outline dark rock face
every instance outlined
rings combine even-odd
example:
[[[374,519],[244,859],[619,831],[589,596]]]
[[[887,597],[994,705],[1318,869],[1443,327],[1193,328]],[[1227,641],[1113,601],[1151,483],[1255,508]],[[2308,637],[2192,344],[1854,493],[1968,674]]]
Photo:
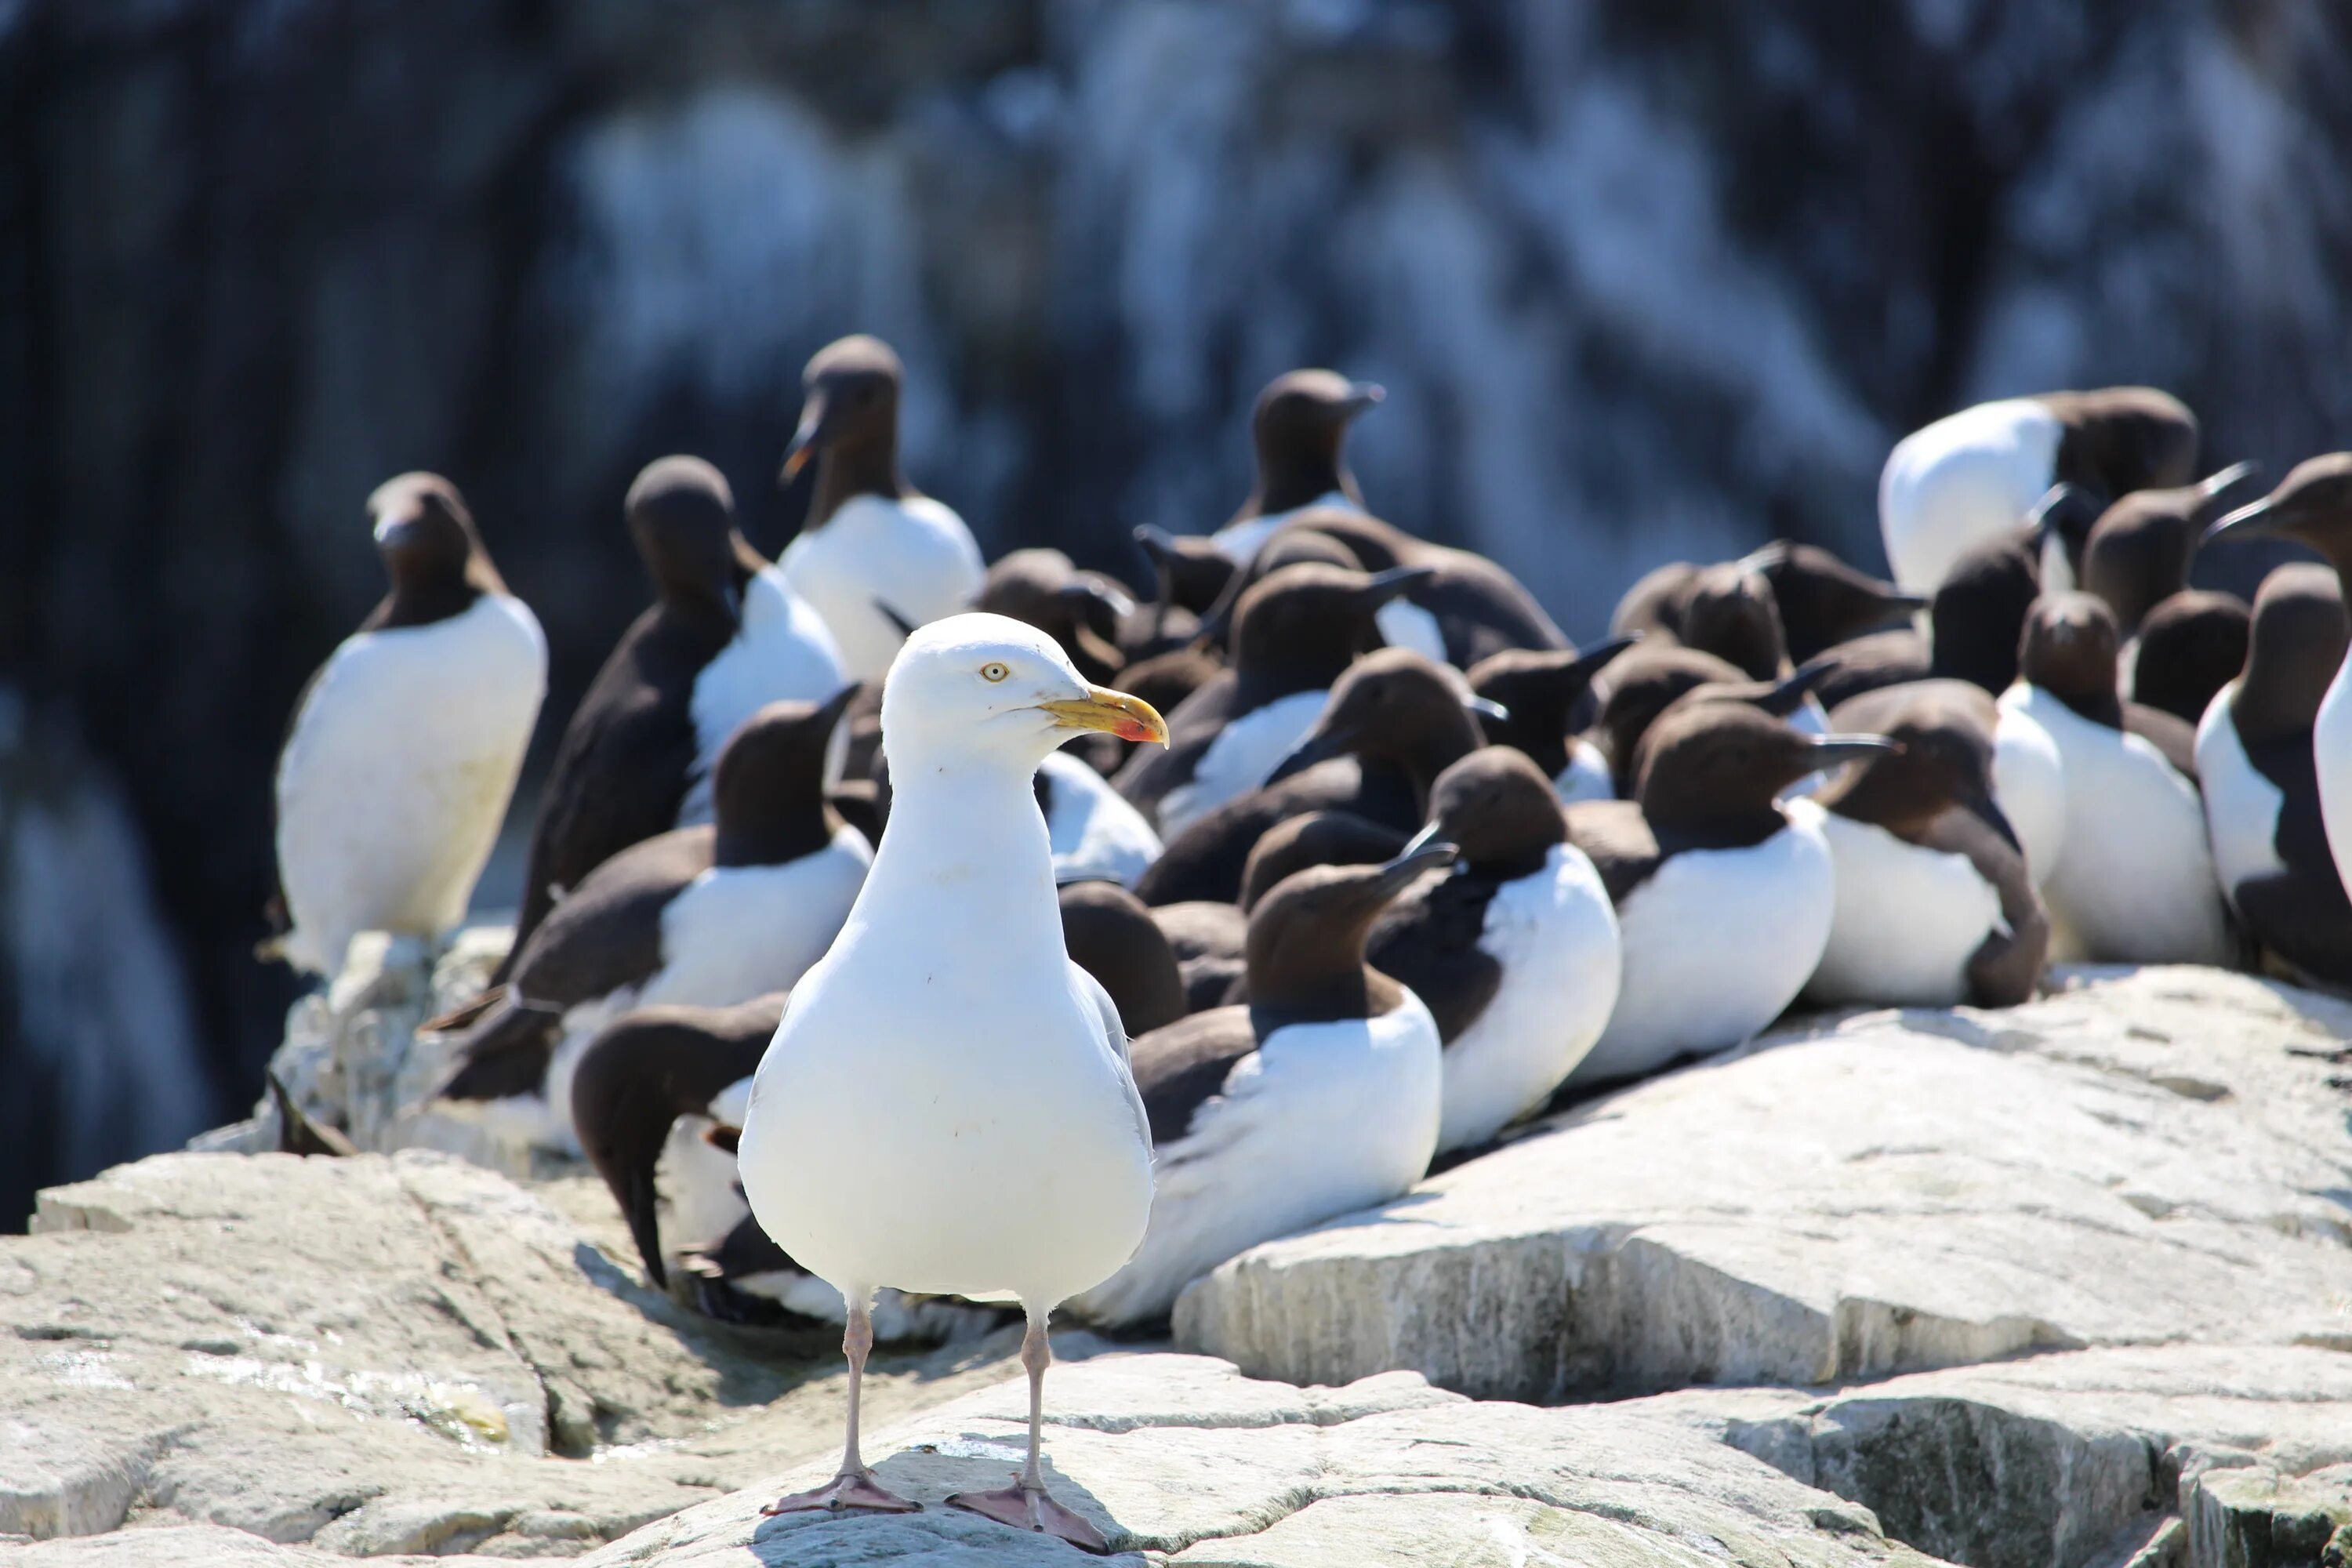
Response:
[[[910,367],[906,448],[913,478],[964,511],[990,551],[1043,542],[1133,576],[1128,525],[1212,526],[1246,488],[1243,414],[1262,382],[1296,363],[1329,363],[1389,387],[1353,447],[1367,496],[1397,522],[1498,555],[1576,632],[1591,631],[1639,568],[1790,534],[1843,546],[1874,566],[1873,482],[1889,441],[1926,417],[1981,396],[2124,379],[2171,386],[2206,416],[2210,455],[2284,465],[2352,428],[2352,221],[2333,182],[2352,153],[2352,13],[2323,2],[1918,0],[1906,6],[1307,3],[1254,5],[556,0],[16,1],[0,26],[0,671],[70,712],[125,787],[187,968],[220,1112],[249,1097],[290,988],[247,957],[270,881],[268,777],[281,723],[305,676],[379,592],[361,502],[392,471],[435,467],[466,490],[503,571],[543,618],[555,657],[550,735],[643,592],[617,511],[630,473],[664,450],[698,450],[729,473],[759,543],[779,548],[802,502],[772,488],[801,361],[843,331],[887,335]]]

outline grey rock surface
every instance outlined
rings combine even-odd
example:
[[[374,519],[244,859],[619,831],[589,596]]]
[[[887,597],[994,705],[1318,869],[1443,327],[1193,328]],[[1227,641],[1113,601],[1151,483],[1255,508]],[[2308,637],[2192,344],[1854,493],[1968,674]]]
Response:
[[[1924,1550],[1981,1568],[2029,1568],[2120,1562],[2161,1537],[2194,1565],[2318,1560],[2318,1546],[2263,1556],[2273,1534],[2292,1540],[2316,1528],[2321,1545],[2352,1513],[2352,1355],[2315,1346],[2164,1344],[2069,1352],[1907,1375],[1825,1394],[1696,1389],[1636,1402],[1650,1409],[1681,1411],[1795,1478],[1872,1508],[1890,1532]]]
[[[495,1556],[570,1555],[837,1442],[842,1382],[831,1337],[730,1331],[678,1309],[549,1205],[501,1177],[438,1153],[337,1160],[194,1153],[160,1156],[44,1195],[32,1235],[0,1248],[0,1537],[79,1535],[159,1522],[207,1523],[349,1555],[474,1551]],[[879,1358],[867,1396],[882,1417],[1000,1378],[1017,1337],[929,1355]],[[593,1206],[585,1183],[551,1189],[568,1205]],[[1085,1354],[1092,1342],[1077,1335],[1064,1353]]]
[[[1862,1014],[1791,1032],[1584,1107],[1440,1177],[1390,1209],[1255,1250],[1186,1295],[1179,1331],[1230,1336],[1223,1358],[1057,1335],[1047,1440],[1057,1485],[1132,1564],[1963,1563],[1980,1568],[2286,1568],[2352,1548],[2352,1146],[2344,1087],[2352,1006],[2241,975],[2158,968],[2069,973],[2057,994],[2008,1014]],[[612,1565],[1074,1563],[1067,1548],[935,1506],[917,1516],[760,1519],[758,1506],[834,1466],[845,1382],[832,1334],[728,1330],[647,1288],[602,1184],[576,1173],[518,1182],[436,1151],[333,1160],[210,1152],[159,1156],[43,1195],[30,1237],[0,1242],[0,1563],[10,1568],[313,1568],[346,1557],[476,1562],[563,1556]],[[889,1485],[926,1501],[1003,1480],[1019,1460],[1025,1397],[1009,1331],[974,1346],[878,1357],[867,1384],[867,1452]],[[454,994],[416,952],[362,965],[288,1049],[312,1052],[311,1092],[397,1098],[404,1029]],[[1550,1409],[1496,1393],[1620,1398]]]
[[[1207,1358],[1159,1353],[1108,1356],[1055,1371],[1048,1383],[1048,1463],[1057,1496],[1103,1527],[1121,1562],[1235,1568],[1581,1563],[1664,1568],[1707,1563],[1784,1568],[1932,1561],[1885,1537],[1869,1510],[1802,1485],[1675,1415],[1619,1405],[1546,1410],[1444,1395],[1410,1374],[1393,1374],[1332,1390],[1263,1384]],[[585,1559],[596,1568],[694,1568],[750,1563],[806,1568],[908,1560],[1009,1568],[1083,1561],[1067,1547],[940,1506],[950,1492],[1003,1485],[1021,1457],[1026,1395],[1013,1384],[931,1410],[876,1436],[867,1454],[883,1483],[927,1505],[917,1516],[758,1515],[774,1491],[813,1485],[831,1472],[825,1460],[643,1529]]]
[[[1401,1366],[1475,1395],[1547,1401],[1714,1383],[1832,1384],[2059,1349],[2181,1341],[2352,1347],[2352,1153],[2342,1072],[2352,1008],[2305,991],[2214,970],[2074,971],[2055,996],[2005,1013],[1875,1013],[1783,1034],[1595,1101],[1379,1209],[1249,1251],[1189,1288],[1174,1316],[1178,1344],[1231,1359],[1253,1374],[1328,1383]]]

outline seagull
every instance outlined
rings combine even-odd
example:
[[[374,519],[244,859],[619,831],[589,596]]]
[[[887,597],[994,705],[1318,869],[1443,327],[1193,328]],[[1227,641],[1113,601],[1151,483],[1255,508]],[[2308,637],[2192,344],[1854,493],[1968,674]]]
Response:
[[[1047,832],[1031,783],[1038,765],[1062,743],[1090,731],[1166,744],[1166,721],[1140,699],[1089,685],[1050,636],[1008,617],[973,612],[940,619],[910,635],[887,670],[880,716],[895,798],[870,874],[838,940],[797,986],[755,1075],[738,1151],[744,1194],[762,1229],[798,1263],[842,1293],[850,1380],[845,1459],[831,1483],[779,1500],[768,1511],[919,1509],[878,1485],[859,1454],[858,1400],[877,1289],[1020,1300],[1028,1321],[1022,1356],[1032,1395],[1027,1461],[1011,1488],[950,1498],[950,1504],[1101,1553],[1108,1544],[1093,1524],[1050,1497],[1041,1467],[1043,1378],[1051,1359],[1045,1327],[1052,1308],[1117,1272],[1142,1242],[1153,1196],[1149,1125],[1113,1000],[1066,952]]]

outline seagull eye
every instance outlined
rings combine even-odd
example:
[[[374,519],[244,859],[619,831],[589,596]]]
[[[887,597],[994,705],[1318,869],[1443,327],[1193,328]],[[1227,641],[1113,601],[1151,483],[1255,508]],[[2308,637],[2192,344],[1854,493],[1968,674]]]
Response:
[[[982,667],[980,673],[985,680],[993,683],[1001,682],[1007,679],[1010,673],[1008,667],[1003,663],[992,661]]]

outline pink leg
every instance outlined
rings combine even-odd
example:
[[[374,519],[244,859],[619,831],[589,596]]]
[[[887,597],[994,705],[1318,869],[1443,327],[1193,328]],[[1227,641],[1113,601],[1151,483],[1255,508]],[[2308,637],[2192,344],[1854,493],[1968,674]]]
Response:
[[[892,1512],[919,1511],[921,1504],[893,1494],[877,1483],[861,1458],[859,1440],[859,1410],[863,1372],[873,1343],[869,1295],[859,1293],[851,1298],[843,1346],[850,1367],[845,1449],[841,1469],[833,1481],[812,1490],[785,1496],[761,1510],[765,1517],[797,1511],[865,1510]]]
[[[1042,1468],[1042,1383],[1052,1358],[1043,1313],[1031,1311],[1021,1358],[1030,1380],[1030,1431],[1026,1463],[1013,1487],[983,1493],[957,1494],[948,1499],[949,1506],[962,1509],[1017,1528],[1053,1535],[1086,1551],[1108,1555],[1109,1542],[1088,1520],[1054,1500],[1047,1492]]]

